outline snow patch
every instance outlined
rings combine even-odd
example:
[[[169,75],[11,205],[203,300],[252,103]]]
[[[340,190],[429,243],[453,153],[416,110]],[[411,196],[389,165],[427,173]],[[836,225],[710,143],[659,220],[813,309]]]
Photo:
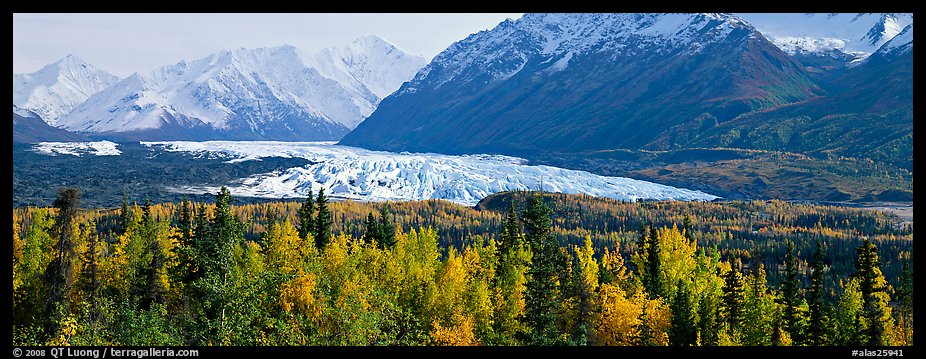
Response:
[[[121,155],[121,151],[117,148],[118,144],[108,141],[98,141],[94,142],[39,142],[34,145],[33,151],[43,154],[52,156],[59,155],[71,155],[80,157],[84,154],[88,154],[98,156],[116,156]]]

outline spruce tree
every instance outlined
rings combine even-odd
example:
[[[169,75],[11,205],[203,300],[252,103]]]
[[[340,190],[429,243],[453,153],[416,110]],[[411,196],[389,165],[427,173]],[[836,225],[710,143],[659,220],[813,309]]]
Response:
[[[558,244],[551,235],[551,221],[549,215],[549,209],[539,194],[530,199],[529,205],[523,216],[524,223],[525,237],[532,249],[532,259],[531,266],[528,272],[529,278],[526,286],[524,323],[529,329],[527,342],[532,345],[552,345],[560,343],[559,334],[556,325],[556,316],[560,303],[560,289],[557,284],[559,273],[563,272],[565,268],[560,268],[560,258],[561,252]]]
[[[328,202],[324,192],[324,188],[320,188],[316,202],[318,209],[318,213],[315,222],[315,231],[314,233],[316,246],[321,252],[325,248],[330,241],[332,234],[331,230],[333,223],[332,215],[328,207]]]
[[[651,225],[650,230],[649,245],[647,249],[647,268],[649,283],[650,287],[647,290],[651,298],[660,297],[664,295],[663,284],[661,273],[661,262],[659,258],[661,249],[658,233],[655,228]]]
[[[684,286],[680,279],[677,284],[676,294],[670,305],[671,317],[671,324],[668,335],[670,345],[677,346],[688,346],[695,345],[697,338],[697,329],[691,299],[691,293],[687,286]]]
[[[231,210],[230,205],[233,199],[228,189],[224,185],[216,196],[214,216],[206,228],[197,256],[197,266],[202,273],[197,286],[204,302],[205,320],[207,331],[202,334],[218,342],[227,340],[229,334],[227,313],[230,305],[234,286],[230,282],[234,263],[232,255],[235,247],[240,246],[244,241],[244,226]]]
[[[143,224],[148,225],[152,222],[153,222],[153,218],[151,216],[151,203],[150,198],[146,196],[142,208],[142,214],[143,214],[142,218]]]
[[[800,305],[801,301],[800,294],[800,280],[798,276],[797,261],[794,254],[794,246],[793,242],[789,240],[786,245],[786,251],[784,259],[785,263],[785,277],[782,283],[782,297],[784,324],[784,328],[794,343],[801,343],[803,338],[800,326]]]
[[[745,308],[745,292],[742,275],[736,268],[731,268],[724,276],[724,286],[722,287],[723,295],[723,306],[724,318],[731,334],[740,332]]]
[[[313,217],[313,214],[315,210],[315,203],[312,196],[313,194],[310,187],[308,196],[306,197],[297,213],[299,222],[297,228],[300,238],[305,239],[307,238],[309,233],[314,233],[316,230],[316,223]]]
[[[385,249],[389,249],[395,246],[396,242],[395,235],[396,227],[389,211],[384,205],[380,211],[379,237],[381,238],[381,247]]]
[[[718,343],[720,329],[718,317],[718,310],[713,300],[706,294],[702,294],[698,306],[698,319],[699,345],[704,346],[716,346]]]
[[[521,232],[517,216],[514,209],[513,199],[509,206],[502,232],[498,247],[499,256],[502,257],[510,253],[510,251],[518,246],[521,238]]]
[[[913,304],[913,273],[910,267],[909,259],[904,259],[902,266],[899,283],[896,291],[898,304],[900,324],[903,335],[903,345],[912,345],[912,339],[910,335],[912,332]]]
[[[812,272],[810,280],[810,286],[807,293],[809,316],[810,321],[808,326],[807,337],[808,344],[815,346],[823,346],[829,344],[828,335],[828,319],[826,315],[825,301],[824,274],[824,250],[822,241],[817,240],[816,245],[816,250],[813,256]]]
[[[162,304],[166,302],[167,289],[165,286],[166,283],[162,280],[165,275],[166,258],[162,248],[156,238],[150,238],[147,249],[148,254],[151,258],[151,262],[143,269],[146,282],[146,286],[142,297],[141,306],[142,309],[148,309],[153,304]]]
[[[379,245],[382,239],[380,233],[379,225],[373,213],[369,212],[364,224],[365,230],[362,238],[365,243]]]
[[[133,217],[128,205],[127,197],[124,193],[120,214],[119,221],[119,227],[118,225],[120,235],[125,233],[133,219]]]
[[[859,279],[859,287],[863,301],[863,315],[866,320],[865,335],[865,345],[874,346],[882,346],[887,344],[887,335],[883,320],[885,308],[877,296],[878,294],[886,291],[880,269],[880,262],[877,253],[877,248],[866,237],[857,249],[858,256],[855,263],[856,271],[853,275]]]
[[[232,197],[228,189],[223,186],[220,191],[216,196],[216,204],[213,218],[208,227],[209,229],[207,244],[207,257],[211,259],[213,263],[209,263],[208,269],[216,273],[226,274],[230,270],[232,247],[243,242],[243,226],[239,219],[231,212],[230,205]]]
[[[54,226],[53,232],[57,238],[55,245],[54,257],[47,266],[44,275],[44,280],[48,287],[48,294],[46,302],[46,315],[48,320],[46,328],[48,334],[57,332],[60,319],[66,315],[71,305],[70,294],[74,287],[73,276],[77,264],[76,241],[75,235],[77,231],[77,215],[80,195],[80,191],[75,188],[60,189],[59,195],[53,204],[58,211]]]
[[[685,238],[690,242],[694,241],[693,240],[692,233],[693,228],[692,227],[692,223],[690,217],[686,214],[683,220],[683,230]]]

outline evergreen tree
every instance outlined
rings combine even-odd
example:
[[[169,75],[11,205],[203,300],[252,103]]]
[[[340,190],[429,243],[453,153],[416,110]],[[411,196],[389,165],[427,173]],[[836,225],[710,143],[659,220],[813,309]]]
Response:
[[[141,309],[148,309],[153,304],[162,304],[166,302],[167,290],[165,276],[166,257],[156,237],[152,236],[149,240],[147,250],[151,260],[150,264],[143,269],[146,285],[142,298],[141,305]]]
[[[828,319],[826,315],[824,284],[824,258],[825,256],[822,241],[817,240],[816,245],[816,250],[813,256],[812,272],[810,280],[810,286],[808,290],[807,295],[810,322],[808,326],[807,335],[808,344],[815,346],[821,346],[829,344],[827,333],[829,328]]]
[[[382,239],[378,223],[373,213],[369,212],[364,224],[365,230],[362,239],[363,237],[364,242],[379,245]]]
[[[723,308],[724,318],[731,334],[740,332],[745,308],[745,292],[741,273],[736,268],[732,268],[724,275],[723,298]]]
[[[903,345],[912,345],[912,337],[913,299],[913,273],[910,267],[909,259],[904,259],[898,286],[896,290],[898,304],[900,324],[902,332],[903,341]]]
[[[800,280],[798,277],[797,260],[794,254],[794,246],[793,242],[789,240],[786,245],[786,252],[784,257],[785,267],[785,277],[782,283],[782,298],[784,322],[784,328],[793,342],[798,343],[803,342],[802,331],[800,327],[800,305],[801,301],[800,294]]]
[[[119,235],[124,234],[133,219],[133,217],[128,205],[127,195],[124,194],[121,208],[120,212],[119,229]]]
[[[150,200],[146,195],[145,201],[142,207],[142,211],[143,215],[142,219],[142,223],[147,229],[153,224],[154,220],[151,215],[151,204]]]
[[[102,284],[100,281],[99,268],[99,264],[102,255],[99,235],[94,231],[90,236],[87,250],[84,256],[84,271],[82,277],[85,284],[82,289],[88,297],[87,299],[90,306],[89,313],[89,322],[91,342],[97,344],[96,338],[101,331],[99,326],[101,317],[104,311],[100,306]]]
[[[650,231],[649,244],[647,250],[647,268],[649,283],[650,287],[647,290],[651,298],[659,297],[664,295],[660,256],[661,246],[657,231],[654,226],[650,226]]]
[[[718,309],[715,304],[714,301],[705,294],[699,299],[698,310],[699,345],[704,346],[716,346],[718,343],[720,328],[718,318]]]
[[[312,196],[313,194],[310,187],[309,193],[298,211],[298,217],[299,223],[297,228],[300,238],[306,239],[309,233],[316,233],[316,223],[313,217],[313,214],[315,210],[315,203]]]
[[[392,216],[387,208],[383,206],[380,211],[379,237],[381,238],[381,247],[385,249],[389,249],[395,246],[396,242],[395,234],[396,228]]]
[[[243,241],[243,226],[239,219],[231,212],[230,205],[232,197],[228,189],[223,186],[220,191],[216,196],[216,202],[214,216],[208,226],[208,240],[206,256],[213,261],[208,268],[217,273],[227,273],[231,264],[231,255],[233,246],[239,244]]]
[[[202,273],[198,285],[205,307],[205,319],[206,328],[199,334],[205,336],[204,340],[210,340],[221,342],[228,340],[229,330],[228,326],[229,318],[227,317],[233,292],[233,287],[231,282],[234,263],[232,257],[236,247],[244,243],[243,230],[243,225],[237,217],[231,212],[230,205],[233,199],[227,188],[223,186],[216,196],[214,216],[207,226],[197,254],[197,267]]]
[[[691,293],[687,286],[684,286],[680,279],[677,284],[676,294],[672,301],[670,306],[671,316],[671,324],[668,335],[670,345],[677,346],[688,346],[695,345],[697,340],[697,324],[695,321],[691,298]]]
[[[57,238],[55,245],[55,256],[46,268],[44,279],[48,286],[48,294],[46,302],[46,311],[49,320],[46,327],[47,333],[54,333],[58,331],[60,319],[67,314],[71,306],[71,292],[74,286],[73,279],[77,264],[76,242],[77,226],[76,220],[79,205],[80,191],[75,188],[60,189],[59,195],[53,204],[58,211],[54,226],[53,232]]]
[[[501,239],[498,246],[498,251],[501,258],[520,244],[521,236],[521,232],[517,216],[514,209],[513,199],[509,206],[509,207],[502,230]]]
[[[886,291],[883,277],[880,270],[880,263],[877,253],[877,248],[866,237],[857,249],[858,256],[855,263],[856,271],[853,275],[859,279],[859,288],[862,294],[863,304],[863,315],[866,320],[865,333],[865,345],[872,346],[882,346],[887,344],[887,335],[884,322],[885,304],[878,296]]]
[[[330,241],[332,236],[332,232],[331,230],[333,223],[332,215],[327,205],[328,203],[324,193],[324,188],[320,188],[316,202],[318,209],[318,213],[316,218],[315,233],[315,242],[317,247],[320,251],[324,249]]]
[[[561,252],[558,244],[551,235],[551,221],[549,215],[549,209],[539,194],[532,197],[528,207],[523,216],[526,242],[531,246],[532,252],[531,267],[528,272],[529,279],[526,285],[524,322],[529,330],[527,342],[532,345],[552,345],[560,343],[559,332],[556,326],[556,314],[560,306],[560,295],[558,285],[558,275],[566,268],[560,268],[560,258]]]

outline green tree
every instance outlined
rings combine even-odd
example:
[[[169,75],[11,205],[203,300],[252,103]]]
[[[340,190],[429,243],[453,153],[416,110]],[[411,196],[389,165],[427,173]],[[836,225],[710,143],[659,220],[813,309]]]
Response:
[[[692,233],[693,228],[692,227],[692,222],[688,214],[686,214],[683,220],[683,231],[685,238],[690,242],[694,241],[693,240]]]
[[[521,244],[522,235],[517,216],[514,209],[513,199],[509,206],[508,210],[502,230],[501,239],[498,246],[499,253],[503,256]]]
[[[813,256],[812,271],[809,288],[807,294],[809,317],[809,323],[807,333],[807,341],[809,345],[818,346],[829,345],[828,335],[829,321],[826,314],[825,290],[824,285],[825,281],[824,274],[824,262],[825,252],[822,241],[816,240],[816,250]]]
[[[299,223],[297,227],[299,236],[304,239],[308,236],[309,233],[316,233],[316,223],[313,217],[313,214],[315,210],[315,203],[313,200],[313,194],[310,187],[308,196],[306,197],[298,211],[298,217]]]
[[[50,313],[46,332],[50,334],[59,332],[60,323],[63,318],[70,313],[72,304],[71,299],[71,293],[74,288],[74,275],[78,264],[76,250],[77,246],[76,239],[78,233],[77,216],[79,205],[80,191],[75,188],[64,188],[59,191],[59,195],[53,204],[58,212],[53,231],[57,240],[54,247],[55,258],[47,265],[44,276],[44,280],[48,287],[48,294],[46,302],[46,313]]]
[[[703,346],[717,346],[720,332],[718,309],[713,299],[706,295],[702,295],[699,300],[698,309],[698,320],[699,344]]]
[[[899,320],[901,328],[903,341],[902,345],[912,345],[913,299],[913,272],[911,268],[909,259],[904,258],[899,283],[896,290],[899,313]]]
[[[332,232],[331,230],[333,223],[332,215],[328,207],[328,202],[324,192],[324,188],[320,188],[316,202],[318,208],[318,212],[315,223],[315,238],[316,246],[321,252],[325,248],[330,241],[332,236]]]
[[[238,247],[244,242],[243,234],[244,230],[243,225],[237,217],[231,212],[230,205],[233,199],[228,189],[223,186],[216,196],[214,216],[205,230],[203,241],[199,243],[200,247],[197,251],[199,262],[197,266],[202,272],[202,276],[197,285],[202,296],[205,314],[205,330],[200,330],[203,342],[227,343],[231,334],[229,324],[232,297],[234,289],[232,278],[232,271],[235,265],[233,255]]]
[[[124,234],[127,229],[130,222],[132,222],[134,218],[129,208],[128,203],[127,196],[128,195],[124,194],[120,212],[119,223],[119,230],[118,235]]]
[[[677,283],[675,295],[670,305],[671,315],[671,326],[669,332],[669,343],[674,346],[688,346],[695,345],[697,341],[697,324],[695,320],[690,289],[689,290],[680,279]]]
[[[794,243],[789,240],[786,245],[786,252],[784,257],[785,267],[785,276],[782,283],[782,294],[781,298],[783,306],[784,328],[793,342],[798,343],[803,343],[803,335],[801,325],[801,316],[800,307],[801,303],[800,286],[800,280],[798,277],[797,260],[794,253]]]
[[[394,247],[396,243],[396,239],[395,235],[396,229],[392,216],[386,206],[383,206],[380,211],[379,237],[381,238],[381,247],[387,249]]]
[[[524,221],[525,237],[531,248],[532,257],[531,266],[528,272],[529,278],[526,285],[525,302],[526,306],[524,322],[529,330],[527,342],[532,345],[552,345],[560,343],[561,339],[556,324],[556,314],[559,310],[561,299],[558,276],[565,269],[560,267],[562,253],[557,242],[553,238],[551,232],[551,220],[549,216],[550,209],[543,201],[541,195],[537,194],[530,199],[529,205],[523,216]]]
[[[863,307],[862,311],[865,322],[865,345],[872,346],[890,345],[886,329],[889,324],[890,316],[887,305],[888,299],[886,283],[880,269],[880,263],[875,245],[866,237],[857,249],[858,256],[855,264],[856,272],[852,275],[859,280],[859,289],[862,295]]]
[[[498,247],[498,264],[495,276],[493,278],[496,289],[496,310],[494,324],[494,332],[498,335],[497,344],[506,345],[514,345],[521,344],[516,340],[524,334],[524,326],[517,319],[524,314],[524,297],[527,267],[530,256],[522,242],[523,236],[520,229],[519,222],[512,203],[509,208],[502,230]]]
[[[724,275],[723,298],[723,307],[724,319],[730,334],[741,332],[741,328],[744,317],[745,305],[745,292],[742,275],[736,268],[732,268]]]
[[[373,213],[369,212],[364,224],[365,229],[364,231],[363,238],[364,242],[371,244],[379,244],[382,240],[380,232],[379,225]]]
[[[661,242],[657,231],[655,227],[651,225],[650,227],[649,244],[647,248],[647,278],[648,276],[650,286],[646,288],[651,298],[654,298],[664,296],[662,275],[660,255],[661,253]]]

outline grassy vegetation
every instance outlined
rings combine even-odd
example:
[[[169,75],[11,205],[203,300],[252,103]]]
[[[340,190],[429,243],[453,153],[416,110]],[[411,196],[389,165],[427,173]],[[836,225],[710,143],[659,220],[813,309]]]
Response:
[[[681,187],[696,189],[731,199],[773,199],[827,201],[912,201],[912,172],[904,168],[865,158],[826,156],[815,157],[799,154],[774,151],[725,148],[710,148],[667,151],[641,151],[619,150],[592,153],[538,156],[539,162],[551,165],[584,170],[605,175],[624,176]]]

